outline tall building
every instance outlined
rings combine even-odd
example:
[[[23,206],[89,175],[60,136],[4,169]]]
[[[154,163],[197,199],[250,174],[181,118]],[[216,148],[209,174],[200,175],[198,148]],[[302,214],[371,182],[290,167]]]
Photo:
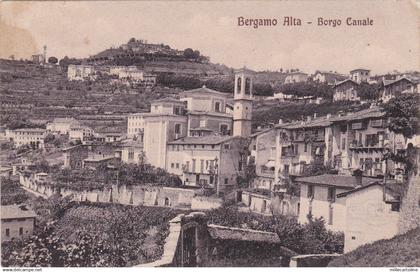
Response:
[[[233,123],[233,135],[236,136],[247,137],[251,135],[252,104],[253,96],[253,72],[245,68],[236,71],[235,77],[234,98]]]

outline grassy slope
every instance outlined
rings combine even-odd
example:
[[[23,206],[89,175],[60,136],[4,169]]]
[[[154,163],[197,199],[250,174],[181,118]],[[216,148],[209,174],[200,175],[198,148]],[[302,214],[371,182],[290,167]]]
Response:
[[[377,241],[371,244],[364,245],[336,259],[329,263],[329,267],[360,267],[364,266],[379,267],[403,267],[420,266],[420,228],[417,228],[402,235],[398,235],[391,239]]]

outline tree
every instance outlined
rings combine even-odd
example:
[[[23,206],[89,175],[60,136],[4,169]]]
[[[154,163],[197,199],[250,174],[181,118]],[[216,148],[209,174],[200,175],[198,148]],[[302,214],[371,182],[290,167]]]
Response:
[[[48,63],[54,64],[58,63],[58,59],[56,57],[52,56],[48,58]]]
[[[193,49],[189,48],[188,48],[184,50],[184,56],[189,59],[191,59],[195,57],[195,55]]]
[[[386,116],[390,118],[388,125],[389,130],[395,133],[400,134],[407,138],[412,138],[418,131],[418,123],[419,109],[418,105],[419,101],[419,94],[402,94],[397,97],[393,98],[387,103],[383,105],[383,111],[385,112]]]

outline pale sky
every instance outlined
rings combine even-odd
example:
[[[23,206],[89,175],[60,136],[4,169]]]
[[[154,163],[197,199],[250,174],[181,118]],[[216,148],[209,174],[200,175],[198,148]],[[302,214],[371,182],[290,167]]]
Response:
[[[318,69],[323,70],[334,70],[344,73],[356,68],[364,68],[371,69],[373,74],[388,72],[396,69],[400,71],[419,70],[420,60],[419,10],[413,0],[369,1],[223,1],[206,2],[178,1],[169,2],[163,1],[148,2],[144,1],[103,1],[81,2],[77,1],[57,2],[0,2],[0,58],[6,58],[13,54],[18,58],[29,58],[31,54],[41,52],[44,44],[48,46],[47,55],[61,58],[66,55],[70,57],[87,57],[112,46],[117,46],[128,41],[132,37],[147,40],[152,43],[164,43],[178,49],[193,48],[210,57],[212,62],[225,64],[231,67],[238,68],[245,65],[254,70],[272,70],[296,68],[311,73]],[[275,27],[261,27],[257,29],[237,26],[238,16],[249,18],[277,18],[279,24]],[[373,26],[357,27],[347,26],[345,22],[347,17],[363,19],[368,17],[373,20]],[[333,28],[317,26],[317,17],[343,20],[341,26]],[[302,19],[303,26],[298,27],[287,27],[282,25],[284,16],[291,16]],[[313,21],[310,26],[306,21]]]

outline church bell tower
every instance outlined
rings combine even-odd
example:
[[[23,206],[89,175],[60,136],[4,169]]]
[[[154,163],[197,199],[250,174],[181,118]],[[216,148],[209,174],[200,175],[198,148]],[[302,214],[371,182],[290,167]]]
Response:
[[[252,98],[253,90],[253,72],[243,67],[242,69],[235,71],[234,101],[233,120],[233,136],[247,137],[251,135],[252,103],[253,97]]]

